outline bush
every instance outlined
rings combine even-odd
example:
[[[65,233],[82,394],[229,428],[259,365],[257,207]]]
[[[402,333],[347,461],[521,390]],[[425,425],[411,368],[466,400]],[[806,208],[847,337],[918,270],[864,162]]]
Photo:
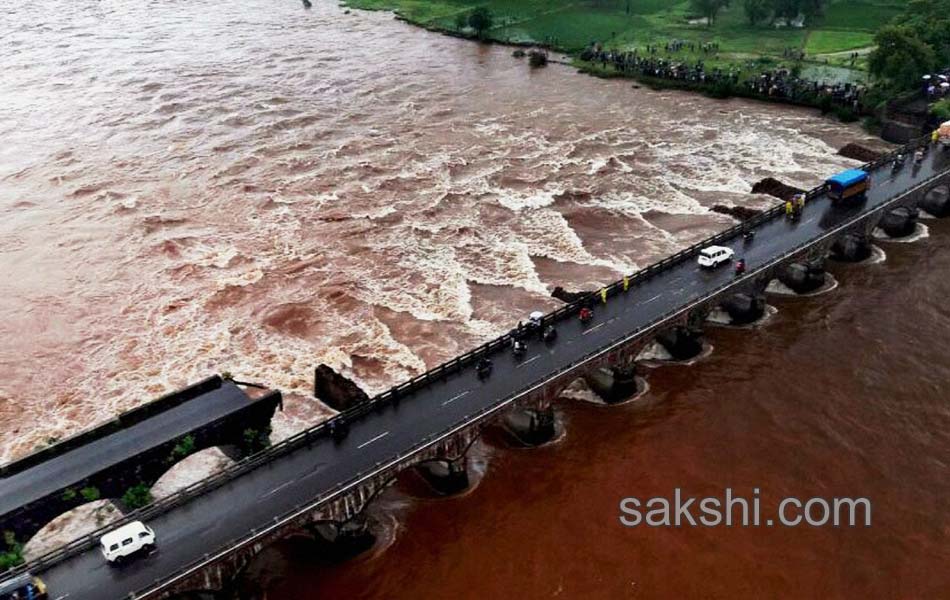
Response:
[[[934,103],[930,108],[930,113],[935,117],[941,121],[950,120],[950,98],[945,98]]]
[[[123,494],[122,499],[123,504],[130,509],[137,509],[146,506],[152,502],[152,498],[149,487],[140,483],[130,488]]]
[[[62,496],[62,500],[66,502],[70,502],[77,497],[77,492],[73,488],[69,488],[64,491]]]
[[[243,433],[243,441],[242,448],[246,454],[253,454],[267,448],[270,444],[269,438],[271,431],[269,426],[262,431],[251,428],[245,429]]]
[[[167,460],[169,464],[176,462],[188,456],[194,452],[195,448],[195,441],[193,435],[186,435],[180,439],[173,449]]]
[[[100,492],[97,487],[93,486],[88,486],[80,489],[80,494],[86,502],[90,502],[98,500],[101,496]]]
[[[4,531],[3,535],[3,539],[6,550],[0,553],[0,573],[16,566],[24,562],[22,551],[22,545],[17,541],[13,532],[9,531]]]

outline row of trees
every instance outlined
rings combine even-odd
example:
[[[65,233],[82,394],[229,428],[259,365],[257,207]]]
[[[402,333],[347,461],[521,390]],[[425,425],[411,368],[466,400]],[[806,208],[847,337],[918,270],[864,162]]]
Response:
[[[869,56],[869,70],[883,85],[896,90],[908,90],[920,85],[922,75],[950,66],[950,0],[911,0],[902,14],[895,18],[891,24],[880,29],[875,37],[876,48]]]
[[[807,20],[821,14],[826,0],[743,0],[743,8],[748,21],[753,25],[769,20],[782,19],[792,20],[803,14]],[[691,0],[691,9],[706,18],[709,24],[713,24],[720,11],[730,6],[730,0]]]

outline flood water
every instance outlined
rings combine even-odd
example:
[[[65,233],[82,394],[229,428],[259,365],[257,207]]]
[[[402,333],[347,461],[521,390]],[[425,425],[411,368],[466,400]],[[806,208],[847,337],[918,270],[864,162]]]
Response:
[[[292,395],[275,431],[281,437],[326,414],[307,396],[313,366],[324,361],[376,392],[506,330],[533,308],[553,308],[552,287],[589,288],[649,263],[733,223],[708,209],[716,204],[762,207],[771,201],[748,193],[752,183],[768,175],[806,188],[852,161],[834,155],[835,148],[867,137],[857,129],[785,107],[632,88],[630,82],[597,80],[556,65],[532,72],[505,48],[482,46],[424,32],[379,13],[350,12],[322,1],[306,12],[297,2],[142,2],[108,1],[5,5],[0,72],[0,264],[5,288],[0,296],[0,460],[11,458],[216,371],[270,384]],[[835,293],[801,302],[775,301],[779,314],[759,332],[718,331],[712,355],[692,367],[663,367],[648,373],[652,392],[636,403],[611,409],[576,403],[565,405],[566,438],[537,451],[513,451],[489,441],[477,449],[487,472],[476,490],[460,498],[432,501],[396,491],[385,500],[397,524],[391,547],[328,570],[287,545],[275,548],[256,566],[270,598],[359,598],[709,596],[935,597],[948,595],[948,440],[946,291],[945,226],[933,223],[931,238],[891,249],[884,264],[846,270]],[[621,497],[718,492],[761,487],[763,497],[868,495],[875,503],[871,529],[623,529],[616,508]]]

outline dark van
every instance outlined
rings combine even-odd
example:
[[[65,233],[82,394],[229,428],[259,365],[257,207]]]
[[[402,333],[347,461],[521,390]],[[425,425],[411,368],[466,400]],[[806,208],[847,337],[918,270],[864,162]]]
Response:
[[[22,574],[0,581],[0,600],[48,600],[48,596],[46,586],[39,578],[27,573]]]
[[[870,183],[868,173],[860,169],[852,169],[837,174],[826,180],[827,192],[830,198],[834,201],[838,201],[850,199],[860,200],[865,198]]]

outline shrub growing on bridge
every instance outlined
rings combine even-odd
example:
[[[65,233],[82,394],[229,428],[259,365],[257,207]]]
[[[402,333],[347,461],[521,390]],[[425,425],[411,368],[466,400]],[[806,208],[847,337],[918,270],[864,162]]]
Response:
[[[100,492],[98,488],[94,486],[88,486],[81,489],[79,493],[85,501],[90,502],[98,500],[101,496]]]
[[[0,553],[0,573],[16,566],[24,562],[22,551],[22,544],[16,541],[15,534],[11,531],[4,531],[3,535],[3,539],[6,550]]]
[[[149,487],[141,483],[130,488],[123,494],[122,499],[123,504],[130,509],[135,509],[143,507],[151,503],[152,499]]]

